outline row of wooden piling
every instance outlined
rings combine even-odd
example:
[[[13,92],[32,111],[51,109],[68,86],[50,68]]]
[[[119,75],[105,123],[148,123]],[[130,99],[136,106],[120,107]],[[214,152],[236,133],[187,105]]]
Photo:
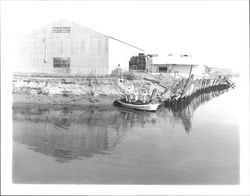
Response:
[[[206,90],[207,89],[211,89],[219,87],[226,88],[234,87],[234,83],[229,80],[229,79],[225,77],[215,78],[200,78],[188,77],[190,78],[183,79],[177,84],[173,88],[172,93],[170,97],[170,99],[165,101],[166,102],[174,103],[182,99],[190,97],[194,94],[200,91]]]

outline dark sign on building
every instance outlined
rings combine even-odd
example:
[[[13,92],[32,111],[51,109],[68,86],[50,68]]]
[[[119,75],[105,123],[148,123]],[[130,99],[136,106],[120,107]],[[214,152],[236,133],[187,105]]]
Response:
[[[71,27],[53,27],[53,28],[52,32],[55,33],[70,33],[71,31]]]

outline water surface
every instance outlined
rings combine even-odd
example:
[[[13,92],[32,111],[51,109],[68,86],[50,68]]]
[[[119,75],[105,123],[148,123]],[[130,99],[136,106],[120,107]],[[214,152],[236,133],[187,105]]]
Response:
[[[239,99],[237,89],[228,91],[207,92],[195,97],[191,100],[187,100],[173,107],[161,107],[156,113],[130,110],[113,106],[89,107],[57,106],[53,107],[41,106],[13,106],[13,183],[57,183],[92,184],[239,184],[239,133],[236,103]]]

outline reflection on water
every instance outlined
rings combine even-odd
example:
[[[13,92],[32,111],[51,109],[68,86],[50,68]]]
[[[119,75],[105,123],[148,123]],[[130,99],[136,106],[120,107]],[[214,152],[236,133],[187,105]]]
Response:
[[[42,108],[33,106],[31,107],[13,107],[14,135],[14,140],[20,142],[29,146],[29,149],[55,157],[57,162],[63,162],[82,157],[90,157],[96,154],[102,154],[110,150],[118,144],[128,128],[137,126],[144,127],[147,123],[156,124],[156,113],[151,113],[128,110],[121,108],[117,109],[113,108],[104,109],[96,107],[91,107],[80,109],[70,107],[56,108]]]
[[[194,94],[193,96],[186,99],[184,99],[180,101],[176,104],[172,106],[170,105],[166,106],[171,109],[173,116],[177,119],[175,120],[181,119],[186,132],[188,133],[191,131],[192,127],[191,118],[193,115],[193,114],[195,111],[200,105],[205,103],[216,97],[217,97],[226,92],[230,90],[227,88],[224,89],[220,89],[214,90],[210,89],[206,89],[203,91],[197,94]]]
[[[157,113],[138,111],[122,108],[117,109],[112,107],[106,109],[97,107],[78,108],[67,106],[57,108],[39,107],[13,107],[14,135],[14,140],[22,143],[28,146],[28,148],[41,153],[55,157],[55,160],[59,162],[67,162],[74,159],[79,159],[82,157],[91,157],[95,154],[105,154],[119,143],[125,135],[127,130],[134,127],[157,126],[157,118],[164,118],[176,121],[182,121],[185,130],[188,134],[191,129],[191,117],[198,106],[227,91],[226,89],[219,91],[213,91],[209,90],[192,98],[183,100],[174,106],[161,107]]]
[[[182,100],[179,104],[172,106],[161,106],[157,112],[136,111],[120,107],[106,106],[78,107],[74,106],[25,106],[17,105],[13,106],[13,135],[14,143],[13,166],[13,178],[20,182],[33,182],[33,177],[38,182],[48,182],[50,179],[52,183],[64,182],[69,183],[73,182],[78,183],[84,182],[91,183],[153,183],[179,183],[192,182],[197,183],[201,181],[200,173],[204,176],[209,175],[211,168],[215,169],[224,164],[229,164],[224,173],[217,178],[217,182],[227,182],[220,177],[227,175],[237,176],[237,154],[237,140],[234,142],[236,132],[223,132],[230,135],[224,140],[208,128],[202,127],[206,132],[189,132],[194,128],[193,117],[196,110],[199,106],[220,95],[228,90],[208,91],[202,94],[198,94],[189,99]],[[192,161],[194,169],[183,173],[184,166]],[[30,172],[24,168],[27,162],[35,165]],[[210,163],[210,160],[216,160],[217,153],[223,163]],[[202,183],[213,182],[213,177],[203,179]],[[228,157],[228,146],[233,147],[232,152],[233,156]],[[34,153],[48,157],[43,157],[40,163]],[[41,163],[49,158],[54,161],[49,163]],[[196,173],[192,178],[187,174],[192,171]],[[71,167],[66,165],[76,164],[78,160],[80,165]],[[212,146],[208,138],[217,142]],[[236,176],[230,182],[237,182]],[[33,168],[45,168],[40,171]],[[204,169],[199,169],[200,163]],[[26,151],[20,146],[25,146]],[[215,127],[221,128],[215,123]],[[217,152],[213,148],[221,150]],[[67,166],[65,170],[61,166]],[[119,171],[122,177],[119,179]],[[203,154],[208,156],[202,158]],[[235,128],[230,126],[230,130]],[[207,146],[202,144],[207,142]],[[206,159],[206,163],[201,162]],[[216,131],[213,126],[212,130]]]

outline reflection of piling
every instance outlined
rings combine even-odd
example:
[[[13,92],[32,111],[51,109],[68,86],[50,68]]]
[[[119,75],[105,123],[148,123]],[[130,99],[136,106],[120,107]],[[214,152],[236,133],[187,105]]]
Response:
[[[178,83],[179,84],[172,88],[172,92],[171,97],[167,100],[165,100],[165,104],[169,104],[167,103],[173,104],[178,103],[180,100],[185,99],[191,97],[196,94],[208,90],[226,89],[229,88],[234,87],[234,85],[231,81],[224,77],[220,77],[215,79],[211,78],[208,79],[204,78],[197,78],[195,79],[192,75],[191,77],[184,79]]]
[[[214,98],[228,91],[228,88],[225,88],[225,86],[217,85],[219,86],[214,86],[210,88],[201,89],[195,93],[192,94],[192,95],[182,99],[180,99],[176,102],[175,103],[177,104],[172,104],[169,102],[164,106],[168,108],[169,108],[171,112],[172,112],[174,117],[179,118],[181,119],[184,126],[186,132],[188,133],[192,130],[191,118],[195,110],[202,104],[209,101]],[[211,80],[210,83],[211,85]]]

